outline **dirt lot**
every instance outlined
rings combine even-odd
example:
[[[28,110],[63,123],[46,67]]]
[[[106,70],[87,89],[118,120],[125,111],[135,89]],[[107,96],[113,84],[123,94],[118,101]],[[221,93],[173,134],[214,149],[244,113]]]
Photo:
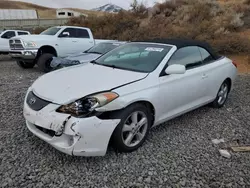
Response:
[[[31,70],[22,70],[13,61],[0,61],[0,129],[0,187],[16,187],[20,188],[47,187],[149,187],[210,187],[214,188],[221,187],[250,187],[250,152],[242,153],[234,153],[230,151],[232,157],[228,159],[221,157],[218,152],[218,148],[225,148],[238,142],[242,144],[250,144],[250,75],[242,75],[238,77],[236,86],[224,108],[220,109],[213,109],[209,107],[204,107],[162,125],[152,130],[148,140],[138,151],[128,154],[117,154],[110,148],[105,157],[95,158],[72,157],[62,154],[31,134],[26,128],[24,119],[22,114],[23,100],[27,89],[36,78],[42,74],[36,68]],[[224,138],[226,142],[217,146],[213,145],[211,140],[216,138]]]

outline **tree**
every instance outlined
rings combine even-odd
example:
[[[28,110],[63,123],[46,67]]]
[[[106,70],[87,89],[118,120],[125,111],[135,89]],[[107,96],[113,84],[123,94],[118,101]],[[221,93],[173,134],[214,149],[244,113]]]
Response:
[[[137,0],[133,0],[133,1],[130,5],[131,8],[133,12],[137,12],[138,6],[139,4]]]

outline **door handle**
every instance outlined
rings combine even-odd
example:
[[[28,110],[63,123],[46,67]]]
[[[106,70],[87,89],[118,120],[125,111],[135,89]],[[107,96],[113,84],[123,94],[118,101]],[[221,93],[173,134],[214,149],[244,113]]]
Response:
[[[208,75],[204,74],[202,75],[202,79],[204,79],[208,77]]]

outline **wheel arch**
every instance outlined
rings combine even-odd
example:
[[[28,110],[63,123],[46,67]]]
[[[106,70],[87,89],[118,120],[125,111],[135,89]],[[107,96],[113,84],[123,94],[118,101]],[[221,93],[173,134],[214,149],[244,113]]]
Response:
[[[41,55],[45,53],[49,53],[55,55],[57,58],[58,55],[56,50],[53,46],[47,45],[43,45],[45,46],[41,46],[38,51],[36,59],[37,58],[38,59]]]
[[[223,81],[226,82],[224,81],[228,82],[229,86],[229,91],[231,91],[232,85],[232,79],[228,77],[229,78],[227,78]]]
[[[146,100],[138,100],[140,101],[135,101],[131,103],[124,107],[125,108],[126,108],[133,105],[138,104],[142,104],[144,105],[149,109],[152,116],[152,120],[151,125],[153,125],[155,121],[155,108],[152,103]]]
[[[147,100],[140,100],[136,101],[132,101],[118,110],[115,110],[107,111],[103,113],[99,116],[99,118],[104,119],[108,119],[110,118],[110,114],[113,114],[121,111],[127,108],[136,104],[142,104],[146,106],[148,110],[149,108],[150,112],[151,116],[152,114],[152,120],[151,125],[153,125],[155,121],[155,112],[156,114],[155,108],[153,104]]]

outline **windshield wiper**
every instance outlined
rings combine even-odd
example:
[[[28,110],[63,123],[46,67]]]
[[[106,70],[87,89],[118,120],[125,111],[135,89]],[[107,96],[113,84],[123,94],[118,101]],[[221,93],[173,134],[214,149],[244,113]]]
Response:
[[[90,63],[99,65],[113,68],[116,69],[114,68],[121,69],[123,68],[118,67],[115,65],[111,65],[103,64],[99,63],[94,60],[90,61]]]
[[[93,64],[98,64],[95,60],[93,60],[91,61],[89,62]]]
[[[91,53],[97,54],[101,54],[103,53],[92,51],[94,52],[90,51],[90,52],[89,51],[86,53]]]
[[[114,68],[115,70],[115,68],[120,69],[122,68],[115,66],[117,65],[113,65],[101,64],[102,65],[108,67]]]

